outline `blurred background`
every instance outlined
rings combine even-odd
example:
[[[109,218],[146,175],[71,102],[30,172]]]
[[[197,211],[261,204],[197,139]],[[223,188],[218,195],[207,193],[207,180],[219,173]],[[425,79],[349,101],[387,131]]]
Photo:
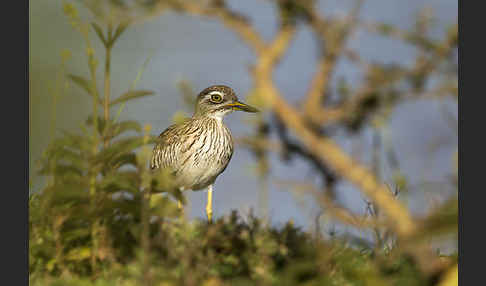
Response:
[[[133,120],[152,126],[151,135],[157,135],[181,116],[190,116],[193,108],[185,103],[184,94],[195,94],[213,84],[230,85],[243,101],[258,102],[251,98],[254,84],[251,71],[257,57],[234,33],[215,18],[196,16],[167,9],[164,13],[137,11],[142,15],[127,28],[112,49],[111,76],[111,91],[114,98],[130,89],[139,74],[136,89],[151,90],[156,95],[131,101],[120,113],[120,120]],[[436,67],[422,87],[414,89],[400,83],[395,86],[399,98],[373,109],[358,127],[341,124],[331,126],[323,132],[337,143],[344,152],[374,172],[379,181],[396,191],[414,216],[421,216],[457,194],[457,48],[453,48],[453,53],[443,66]],[[317,216],[323,214],[322,232],[357,233],[356,229],[326,218],[326,209],[321,208],[312,195],[303,194],[285,182],[293,180],[318,185],[323,181],[322,173],[310,159],[288,150],[284,152],[267,152],[264,171],[255,150],[242,139],[256,135],[257,125],[266,122],[269,129],[268,139],[277,141],[283,139],[278,133],[278,121],[270,109],[265,109],[259,124],[250,114],[234,113],[224,119],[238,144],[229,167],[216,181],[213,206],[215,218],[227,215],[234,209],[246,215],[252,210],[258,217],[267,217],[271,225],[282,225],[289,220],[306,230],[313,230]],[[38,1],[29,1],[30,27],[29,31],[30,167],[30,193],[38,192],[46,183],[46,178],[37,174],[40,159],[49,142],[66,130],[77,130],[92,111],[91,99],[82,89],[64,78],[64,73],[89,77],[85,40],[72,26],[63,9],[63,1]],[[345,46],[356,53],[360,63],[370,63],[390,68],[390,74],[394,67],[414,69],[424,54],[419,42],[398,37],[385,26],[378,32],[363,23],[384,23],[402,31],[419,31],[422,27],[429,40],[443,41],[454,26],[457,34],[457,1],[450,0],[364,1],[359,12],[359,23],[347,39]],[[311,83],[320,55],[319,44],[310,25],[297,25],[295,36],[273,73],[273,80],[281,95],[290,105],[299,106]],[[253,0],[229,0],[225,2],[229,9],[247,16],[249,21],[265,41],[271,41],[279,29],[279,11],[273,1]],[[330,94],[341,94],[343,89],[357,89],[366,78],[368,70],[348,56],[340,56],[331,75]],[[355,214],[364,215],[369,212],[368,200],[357,187],[338,174],[333,189],[335,201]],[[326,18],[343,18],[352,10],[356,1],[319,0],[316,5],[317,13]],[[205,218],[206,192],[186,192],[188,203],[186,207],[189,218]],[[100,63],[98,68],[103,69],[104,47],[92,31],[89,35]],[[439,241],[436,246],[446,253],[457,250],[457,239]],[[95,16],[79,1],[74,1],[81,19],[89,21]],[[434,88],[447,79],[449,90]],[[53,100],[56,90],[63,90],[62,95]],[[290,140],[298,143],[299,136],[292,134]],[[127,4],[145,1],[113,1]],[[104,78],[98,72],[100,87]],[[342,98],[328,104],[338,104]],[[367,235],[372,240],[373,233]]]

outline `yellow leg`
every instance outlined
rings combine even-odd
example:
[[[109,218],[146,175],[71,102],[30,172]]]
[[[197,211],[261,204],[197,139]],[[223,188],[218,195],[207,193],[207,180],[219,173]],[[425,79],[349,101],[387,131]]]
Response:
[[[182,208],[182,204],[180,200],[177,200],[177,206],[180,211]]]
[[[210,223],[212,220],[212,191],[213,193],[212,185],[210,185],[208,189],[207,195],[207,199],[206,212],[208,220]]]

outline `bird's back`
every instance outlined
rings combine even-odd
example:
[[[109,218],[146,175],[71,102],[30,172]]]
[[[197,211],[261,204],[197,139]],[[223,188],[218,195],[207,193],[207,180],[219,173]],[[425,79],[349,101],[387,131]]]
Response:
[[[164,168],[168,168],[173,170],[176,185],[185,189],[200,190],[213,183],[217,176],[223,172],[231,159],[233,151],[233,141],[230,132],[220,119],[208,117],[192,118],[182,123],[173,125],[160,134],[158,142],[154,148],[151,160],[151,169]]]

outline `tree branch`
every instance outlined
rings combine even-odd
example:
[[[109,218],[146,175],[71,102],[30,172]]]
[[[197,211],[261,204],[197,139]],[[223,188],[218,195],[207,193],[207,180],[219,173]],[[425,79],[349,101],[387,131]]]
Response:
[[[251,24],[247,21],[245,17],[222,6],[205,7],[195,2],[175,1],[171,6],[176,10],[181,10],[189,13],[218,19],[231,30],[235,32],[248,46],[250,46],[257,55],[261,54],[265,48],[265,44],[261,37]]]
[[[325,22],[317,13],[313,12],[311,19],[311,26],[314,30],[318,38],[325,42],[325,47],[321,47],[321,49],[325,48],[325,53],[323,52],[318,62],[316,71],[313,76],[309,90],[307,93],[304,105],[305,113],[311,118],[311,114],[321,113],[320,107],[325,99],[326,93],[331,82],[331,78],[337,62],[339,58],[345,51],[345,46],[346,41],[358,25],[358,17],[362,6],[363,0],[357,0],[348,20],[342,24],[338,22],[325,29],[322,28]]]

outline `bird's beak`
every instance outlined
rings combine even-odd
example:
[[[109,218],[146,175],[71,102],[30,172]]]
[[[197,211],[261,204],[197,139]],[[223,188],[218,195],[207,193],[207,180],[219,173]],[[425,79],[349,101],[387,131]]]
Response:
[[[254,113],[259,111],[257,108],[253,107],[239,101],[235,101],[235,102],[229,104],[226,106],[233,108],[231,109],[237,110]]]

